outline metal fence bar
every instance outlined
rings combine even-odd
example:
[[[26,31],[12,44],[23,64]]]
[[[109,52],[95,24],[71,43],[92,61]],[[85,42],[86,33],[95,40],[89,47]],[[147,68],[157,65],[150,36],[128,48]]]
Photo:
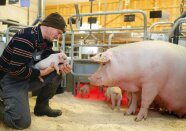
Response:
[[[169,21],[165,22],[156,22],[152,24],[149,28],[149,31],[148,36],[149,34],[148,39],[151,39],[152,31],[152,29],[156,26],[166,24],[170,24],[172,27],[174,23],[172,22],[167,22]]]
[[[114,34],[114,31],[134,30],[143,30],[144,32],[144,40],[147,39],[147,17],[145,12],[141,10],[119,10],[121,11],[116,11],[100,12],[92,13],[73,15],[69,17],[69,22],[71,33],[71,50],[70,54],[71,60],[71,66],[73,67],[74,62],[79,62],[77,61],[83,62],[81,61],[88,62],[92,62],[92,61],[88,59],[82,60],[78,59],[74,59],[74,47],[89,47],[93,46],[98,47],[111,47],[119,45],[120,44],[116,44],[112,45],[111,42],[112,38]],[[110,28],[92,29],[84,29],[86,30],[78,29],[73,29],[72,22],[72,18],[75,17],[91,16],[104,15],[121,14],[128,14],[130,13],[137,13],[142,14],[143,18],[144,18],[143,27],[139,28]],[[75,32],[80,32],[78,31],[91,32],[95,32],[108,31],[112,31],[112,33],[109,37],[108,42],[108,44],[86,44],[82,45],[74,44]],[[80,77],[87,77],[91,75],[92,74],[77,73],[72,70],[72,72],[71,70],[72,75]]]

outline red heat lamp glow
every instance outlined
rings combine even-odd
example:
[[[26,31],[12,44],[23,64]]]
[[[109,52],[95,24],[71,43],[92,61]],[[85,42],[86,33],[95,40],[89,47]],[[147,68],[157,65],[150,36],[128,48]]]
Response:
[[[97,86],[91,86],[90,89],[89,93],[88,93],[83,96],[81,96],[79,91],[77,87],[77,83],[76,86],[76,96],[75,96],[76,98],[85,99],[96,101],[104,101],[106,100],[104,94],[106,90],[106,87],[103,87],[102,91],[101,88]],[[126,95],[127,94],[123,93],[122,102],[120,103],[124,106],[128,105],[127,104]],[[80,89],[81,88],[87,83],[81,83],[80,85]],[[111,104],[111,101],[110,102]]]

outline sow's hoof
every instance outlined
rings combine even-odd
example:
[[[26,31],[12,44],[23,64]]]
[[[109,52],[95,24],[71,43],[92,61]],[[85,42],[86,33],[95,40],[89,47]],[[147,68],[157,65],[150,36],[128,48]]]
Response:
[[[146,120],[148,112],[148,109],[145,108],[141,108],[137,116],[134,120],[137,122],[143,120],[143,119]]]

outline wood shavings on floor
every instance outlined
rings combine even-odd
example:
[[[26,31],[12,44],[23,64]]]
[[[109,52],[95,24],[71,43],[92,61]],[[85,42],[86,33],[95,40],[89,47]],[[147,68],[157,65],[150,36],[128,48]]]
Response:
[[[44,116],[38,117],[33,114],[33,110],[35,103],[35,97],[30,97],[30,107],[32,119],[32,123],[30,127],[23,131],[168,131],[185,131],[186,127],[186,119],[180,119],[170,115],[165,115],[158,113],[160,112],[150,110],[148,116],[147,120],[139,122],[134,121],[135,115],[129,116],[123,116],[123,112],[127,110],[123,106],[120,111],[115,110],[111,110],[110,105],[103,101],[92,101],[84,99],[80,99],[76,98],[69,92],[64,92],[66,93],[56,95],[50,102],[50,105],[52,108],[61,109],[63,113],[62,116],[54,118]],[[14,129],[8,128],[1,124],[0,125],[0,131],[14,131]]]

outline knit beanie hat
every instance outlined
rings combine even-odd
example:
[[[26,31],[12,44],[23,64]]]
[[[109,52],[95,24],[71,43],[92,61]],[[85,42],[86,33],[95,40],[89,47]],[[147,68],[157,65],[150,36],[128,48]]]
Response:
[[[49,15],[42,21],[41,25],[55,28],[60,30],[65,31],[66,25],[67,27],[65,20],[64,19],[59,13],[55,12],[56,13],[52,13]]]

